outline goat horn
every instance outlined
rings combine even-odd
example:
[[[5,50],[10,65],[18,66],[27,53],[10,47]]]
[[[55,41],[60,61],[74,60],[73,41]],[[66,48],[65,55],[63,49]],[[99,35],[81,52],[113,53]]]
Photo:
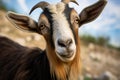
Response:
[[[49,3],[44,1],[38,3],[34,6],[33,7],[29,13],[30,15],[36,8],[40,8],[39,7],[43,9],[43,11],[45,7],[49,5]]]
[[[76,0],[62,0],[63,3],[68,4],[70,2],[72,2],[78,5],[79,5]]]

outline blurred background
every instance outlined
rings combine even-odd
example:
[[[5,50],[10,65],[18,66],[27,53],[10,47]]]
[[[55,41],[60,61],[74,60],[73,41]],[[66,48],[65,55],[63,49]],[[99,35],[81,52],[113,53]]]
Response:
[[[100,16],[94,21],[90,23],[83,25],[79,30],[79,34],[81,42],[81,48],[82,68],[82,74],[80,77],[81,80],[120,80],[120,0],[108,0],[108,4],[107,5]],[[40,9],[35,10],[30,16],[29,13],[29,12],[32,7],[37,3],[41,1],[41,0],[4,0],[0,0],[0,35],[3,36],[9,37],[11,39],[21,44],[22,45],[32,47],[38,47],[44,49],[46,44],[43,37],[40,35],[33,33],[24,32],[17,29],[8,21],[6,17],[6,13],[9,11],[11,11],[19,13],[24,14],[31,17],[32,18],[37,21],[42,10]],[[96,2],[98,0],[77,0],[77,1],[79,4],[79,6],[76,5],[72,3],[70,3],[70,7],[74,7],[77,11],[79,13],[86,7]],[[55,4],[54,3],[60,2],[59,1],[61,0],[47,0],[47,2]],[[46,1],[45,0],[42,0],[42,1]]]

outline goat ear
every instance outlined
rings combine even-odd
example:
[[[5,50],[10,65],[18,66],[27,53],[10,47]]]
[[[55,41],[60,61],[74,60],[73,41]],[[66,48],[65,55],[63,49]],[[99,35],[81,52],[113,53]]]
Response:
[[[80,18],[80,23],[81,25],[92,21],[96,19],[100,14],[104,8],[107,2],[106,0],[99,0],[98,2],[92,5],[87,7],[84,9],[83,10],[80,14],[79,16]]]
[[[8,12],[7,15],[8,20],[9,20],[14,24],[15,24],[17,28],[22,30],[27,31],[37,32],[37,22],[30,18],[30,17],[23,15],[12,12]]]

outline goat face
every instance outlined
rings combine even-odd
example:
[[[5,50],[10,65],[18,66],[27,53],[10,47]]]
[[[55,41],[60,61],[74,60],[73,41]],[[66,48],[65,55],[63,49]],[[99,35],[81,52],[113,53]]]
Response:
[[[69,10],[69,7],[68,9],[64,8],[67,6],[63,3],[59,3],[56,5],[48,5],[44,11],[41,15],[38,24],[39,22],[38,27],[42,28],[40,32],[44,35],[44,37],[46,36],[46,39],[46,40],[48,39],[48,40],[52,40],[50,41],[53,42],[53,46],[55,47],[55,51],[56,55],[60,58],[60,60],[67,62],[65,61],[69,61],[73,60],[74,57],[76,53],[76,47],[75,36],[75,32],[74,27],[73,27],[70,19],[71,17],[69,13],[70,13],[72,12],[66,13],[66,10]],[[79,18],[77,14],[77,13],[74,16],[77,18],[74,18],[78,20]],[[77,29],[79,26],[79,24],[76,24]],[[49,37],[49,39],[48,38],[47,34],[48,35],[52,37]]]
[[[24,15],[17,14],[12,12],[8,12],[8,18],[11,22],[16,24],[19,29],[25,30],[39,33],[43,35],[48,45],[51,44],[51,47],[53,47],[57,57],[62,61],[67,62],[72,61],[74,58],[76,54],[77,46],[76,48],[77,43],[78,43],[76,39],[78,39],[78,29],[81,25],[89,22],[92,21],[97,18],[102,11],[106,3],[106,0],[100,0],[96,3],[93,5],[86,8],[79,14],[77,14],[77,13],[73,8],[69,8],[68,3],[71,0],[62,0],[62,2],[55,5],[50,5],[49,3],[45,2],[41,2],[35,5],[30,12],[30,13],[35,9],[39,7],[41,7],[43,10],[37,23],[36,21],[35,21],[29,17]],[[77,2],[73,0],[71,1],[77,4]]]

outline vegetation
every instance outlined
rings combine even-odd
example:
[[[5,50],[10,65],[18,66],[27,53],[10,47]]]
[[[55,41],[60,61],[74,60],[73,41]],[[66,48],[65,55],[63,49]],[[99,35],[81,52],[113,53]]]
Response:
[[[95,43],[96,45],[96,38],[90,35],[83,35],[79,37],[81,38],[80,39],[84,42],[85,42],[85,44],[91,43]]]
[[[80,36],[82,41],[86,43],[86,44],[91,43],[97,44],[103,46],[107,46],[105,45],[109,44],[109,38],[108,37],[98,36],[100,37],[95,37],[91,35],[83,35],[81,36]]]
[[[120,45],[119,47],[112,45],[109,43],[110,39],[109,37],[99,36],[100,37],[95,37],[91,35],[85,35],[87,34],[80,36],[80,37],[83,42],[83,43],[87,45],[87,44],[92,43],[102,46],[106,46],[110,48],[116,49],[120,51]]]
[[[6,11],[10,11],[17,12],[12,8],[8,8],[3,1],[4,0],[0,0],[0,10]]]
[[[5,10],[6,12],[7,8],[3,2],[4,1],[0,0],[0,10]]]
[[[120,51],[120,45],[119,47],[109,44],[108,43],[108,47],[111,48],[115,49],[119,51]]]
[[[97,44],[103,46],[105,46],[109,44],[109,37],[105,37],[101,36],[97,38]]]

